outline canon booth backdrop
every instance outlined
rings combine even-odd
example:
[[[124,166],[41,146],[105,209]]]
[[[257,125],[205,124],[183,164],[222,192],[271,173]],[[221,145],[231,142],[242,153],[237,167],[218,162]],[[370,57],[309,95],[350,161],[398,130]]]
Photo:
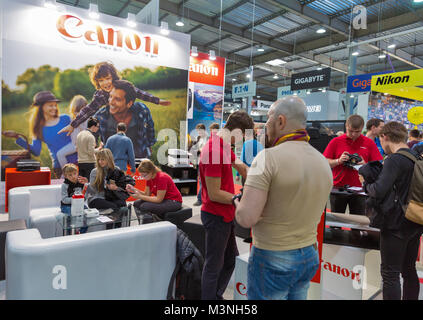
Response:
[[[196,125],[200,123],[205,124],[207,132],[210,125],[215,122],[221,124],[223,117],[224,83],[225,83],[225,59],[217,56],[215,60],[210,60],[208,54],[202,53],[198,53],[198,57],[190,57],[189,82],[189,92],[188,111],[187,115],[188,121],[188,132],[194,139],[197,134],[195,130]]]
[[[186,123],[190,36],[185,34],[171,31],[168,36],[161,35],[159,27],[139,24],[133,29],[126,26],[126,20],[102,14],[99,20],[90,20],[87,10],[61,5],[61,10],[49,9],[42,6],[42,1],[4,0],[2,16],[2,45],[3,49],[2,64],[2,131],[11,130],[26,136],[31,144],[34,135],[30,132],[31,105],[34,97],[39,91],[50,91],[58,98],[58,113],[63,126],[71,121],[73,117],[70,111],[70,102],[74,96],[81,95],[90,103],[96,90],[90,81],[89,74],[91,67],[102,62],[109,62],[115,67],[121,78],[130,81],[138,88],[171,103],[168,107],[141,100],[149,109],[152,115],[156,138],[161,130],[167,128],[175,131],[179,143],[180,137],[186,137],[186,124],[182,126],[184,132],[180,132],[181,121]],[[42,166],[52,167],[55,149],[62,147],[47,145],[46,138],[41,140],[41,150],[39,155],[32,151],[32,158],[40,160]],[[2,152],[9,150],[23,150],[14,139],[2,136]],[[158,141],[153,147],[152,159],[155,160],[157,151],[165,141]],[[7,157],[2,156],[2,170],[8,162]],[[64,147],[69,142],[57,136],[56,141],[64,140]]]

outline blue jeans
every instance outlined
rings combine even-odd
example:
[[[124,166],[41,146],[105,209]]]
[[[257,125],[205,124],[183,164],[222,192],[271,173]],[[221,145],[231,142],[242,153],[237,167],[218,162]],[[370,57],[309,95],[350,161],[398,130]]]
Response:
[[[253,246],[249,257],[247,285],[247,296],[249,300],[306,300],[310,281],[314,276],[319,266],[319,258],[318,253],[314,246],[310,246],[298,249],[283,251],[274,251],[259,249]]]
[[[199,201],[201,204],[202,200],[202,194],[201,196],[202,190],[202,186],[200,181],[200,186],[197,196],[198,203]]]

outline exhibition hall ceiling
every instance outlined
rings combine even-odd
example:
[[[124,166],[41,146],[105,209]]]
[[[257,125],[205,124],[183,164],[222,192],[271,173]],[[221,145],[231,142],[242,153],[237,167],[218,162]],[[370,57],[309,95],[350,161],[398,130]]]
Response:
[[[226,88],[230,89],[233,83],[239,83],[248,81],[244,72],[249,66],[254,65],[254,79],[257,83],[257,94],[271,98],[276,98],[276,88],[290,84],[291,73],[305,72],[328,66],[332,68],[331,89],[345,88],[352,51],[358,51],[356,66],[358,74],[378,72],[389,70],[402,71],[423,67],[423,3],[416,3],[412,0],[160,0],[160,21],[166,21],[170,29],[191,34],[191,44],[203,53],[214,49],[216,54],[227,59],[226,72]],[[150,0],[59,0],[56,2],[88,9],[90,3],[98,4],[99,12],[127,19],[128,13],[137,14]],[[364,27],[363,21],[358,19],[360,15],[366,20],[365,28],[355,28],[352,22],[356,17],[360,27]],[[286,63],[274,66],[266,63],[275,59],[279,59]],[[367,41],[356,47],[349,47],[349,43]],[[382,51],[388,52],[390,57],[380,58]],[[184,26],[176,26],[177,20],[183,20]],[[325,33],[318,33],[318,29],[324,29]],[[389,48],[393,41],[396,48]],[[376,39],[380,40],[371,42],[365,40]]]

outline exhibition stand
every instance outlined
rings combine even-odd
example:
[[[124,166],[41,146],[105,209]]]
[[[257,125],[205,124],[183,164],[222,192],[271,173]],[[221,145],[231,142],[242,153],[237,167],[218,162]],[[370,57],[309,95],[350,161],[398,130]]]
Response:
[[[307,300],[368,300],[380,293],[381,283],[380,271],[379,239],[379,230],[368,226],[370,220],[365,216],[331,213],[327,212],[321,216],[325,219],[324,230],[318,229],[318,238],[323,236],[323,243],[318,242],[320,261],[320,267],[310,284]],[[234,300],[247,300],[247,273],[249,252],[236,257],[234,291]]]

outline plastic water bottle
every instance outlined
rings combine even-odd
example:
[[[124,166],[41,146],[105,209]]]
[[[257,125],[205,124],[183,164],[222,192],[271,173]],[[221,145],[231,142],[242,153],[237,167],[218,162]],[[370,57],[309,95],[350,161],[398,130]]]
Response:
[[[80,194],[75,194],[72,196],[71,207],[71,216],[79,216],[83,215],[84,205],[84,195]]]

